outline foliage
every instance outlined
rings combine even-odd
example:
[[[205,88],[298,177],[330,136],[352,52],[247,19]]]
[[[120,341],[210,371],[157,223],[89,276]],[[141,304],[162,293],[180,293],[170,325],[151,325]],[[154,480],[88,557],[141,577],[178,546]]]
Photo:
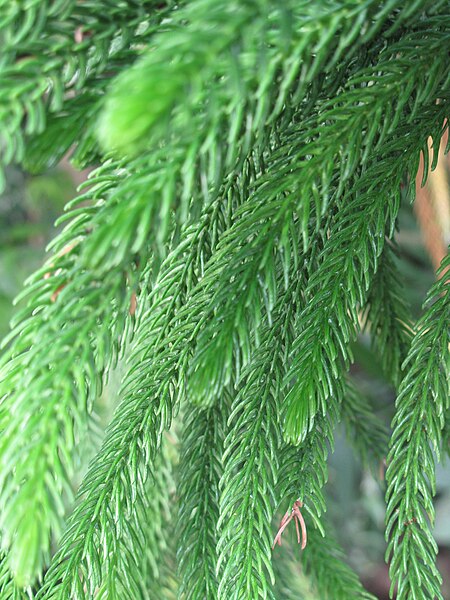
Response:
[[[428,302],[435,300],[416,325],[416,333],[406,360],[407,372],[400,386],[389,457],[389,466],[387,472],[387,534],[389,538],[388,555],[391,559],[392,582],[399,581],[399,595],[406,597],[439,597],[440,576],[434,564],[434,557],[437,553],[437,547],[431,533],[429,523],[434,521],[434,510],[432,500],[435,488],[435,452],[439,458],[441,443],[441,432],[449,405],[450,364],[448,359],[449,345],[449,281],[445,276],[430,290]],[[419,580],[416,575],[421,564],[425,567]],[[450,262],[448,254],[441,268],[448,268]]]
[[[65,599],[174,597],[223,599],[277,598],[298,585],[296,569],[273,558],[274,519],[300,501],[309,539],[305,550],[285,553],[300,559],[308,582],[320,598],[369,598],[324,519],[329,457],[337,424],[343,421],[356,453],[372,466],[385,455],[388,433],[348,373],[353,361],[352,346],[362,328],[368,331],[385,373],[398,390],[387,469],[387,534],[391,576],[400,598],[442,598],[432,533],[435,460],[448,438],[449,351],[447,257],[429,299],[437,299],[414,326],[396,270],[394,238],[403,188],[412,194],[421,154],[425,165],[423,181],[437,162],[440,140],[447,135],[450,97],[448,61],[450,15],[446,1],[337,1],[196,0],[186,3],[141,1],[0,2],[0,106],[2,165],[15,161],[35,172],[57,163],[69,150],[76,165],[97,167],[57,223],[64,227],[50,245],[51,256],[26,283],[10,333],[4,341],[0,380],[0,589],[5,598]],[[119,363],[123,374],[118,404],[80,486],[75,485],[95,427],[101,393]],[[180,457],[174,449],[173,430],[182,432]],[[176,551],[179,575],[172,575]]]

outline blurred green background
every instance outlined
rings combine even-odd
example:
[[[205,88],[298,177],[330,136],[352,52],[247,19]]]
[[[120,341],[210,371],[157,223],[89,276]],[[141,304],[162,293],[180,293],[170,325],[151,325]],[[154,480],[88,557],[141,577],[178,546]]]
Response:
[[[55,234],[54,222],[62,212],[65,204],[75,194],[75,186],[72,176],[65,170],[60,168],[38,176],[27,175],[17,168],[9,167],[6,173],[6,189],[0,197],[0,334],[2,338],[8,330],[8,325],[13,310],[12,301],[23,285],[24,280],[41,264],[45,255],[45,247]]]

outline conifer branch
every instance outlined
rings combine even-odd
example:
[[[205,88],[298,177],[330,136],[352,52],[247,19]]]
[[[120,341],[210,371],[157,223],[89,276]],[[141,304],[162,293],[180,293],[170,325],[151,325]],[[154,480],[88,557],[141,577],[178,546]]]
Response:
[[[296,381],[286,395],[286,436],[294,442],[302,439],[312,428],[316,414],[326,412],[328,398],[343,396],[342,361],[347,367],[352,357],[347,343],[353,338],[359,326],[358,307],[364,305],[367,289],[377,266],[379,256],[383,248],[386,228],[392,233],[399,205],[401,176],[406,171],[414,181],[420,149],[427,154],[426,141],[431,134],[435,149],[447,127],[444,123],[449,108],[443,98],[442,104],[425,107],[413,127],[409,124],[396,128],[395,137],[388,146],[389,153],[384,152],[364,173],[347,194],[329,234],[329,240],[323,251],[319,267],[308,284],[307,295],[316,300],[307,306],[301,320],[301,329],[291,348],[292,362],[285,383]]]
[[[287,127],[295,112],[301,117],[305,104],[315,104],[322,88],[333,85],[326,78],[318,91],[312,86],[300,87],[299,97],[295,96],[296,110],[282,110],[283,104],[278,107],[279,116],[263,127],[269,107],[254,108],[250,101],[248,116],[243,111],[247,101],[240,96],[252,88],[243,82],[236,90],[236,59],[227,55],[227,60],[233,76],[221,78],[221,72],[211,75],[198,57],[197,67],[201,65],[200,80],[204,77],[218,86],[225,85],[224,98],[219,94],[217,104],[213,102],[216,92],[208,87],[197,101],[189,102],[189,95],[176,93],[174,98],[167,92],[168,70],[174,68],[173,81],[183,80],[184,65],[170,61],[176,37],[166,36],[148,58],[157,73],[146,73],[145,62],[124,74],[123,88],[118,83],[117,92],[111,91],[112,110],[107,125],[116,131],[115,137],[125,140],[139,125],[154,124],[157,130],[163,128],[154,140],[150,132],[146,138],[149,145],[135,160],[136,167],[135,174],[117,195],[117,201],[111,211],[108,226],[117,230],[116,245],[135,252],[139,252],[139,244],[157,228],[159,242],[163,240],[168,231],[166,224],[170,210],[176,207],[176,213],[183,222],[192,212],[201,210],[197,205],[212,201],[218,194],[221,183],[227,173],[233,176],[239,173],[243,162],[253,151],[259,154],[271,144],[273,133],[279,123]],[[375,126],[392,106],[392,94],[397,94],[403,100],[388,121],[392,125],[410,91],[410,80],[417,77],[422,80],[427,69],[419,69],[419,63],[429,67],[431,54],[435,59],[436,51],[444,52],[445,36],[437,27],[430,29],[429,25],[440,21],[431,17],[417,24],[417,32],[410,38],[422,45],[420,49],[410,44],[406,35],[404,42],[388,46],[383,56],[387,70],[387,85],[371,85],[378,77],[377,68],[361,74],[362,80],[354,84],[364,87],[367,96],[363,104],[358,102],[353,91],[348,90],[347,106],[340,108],[329,102],[318,121],[304,124],[291,134],[299,138],[296,150],[306,163],[308,155],[307,149],[326,119],[333,119],[335,127],[336,143],[339,147],[342,127],[356,111],[354,127],[348,126],[353,138],[349,143],[349,163],[354,164],[357,158],[354,149],[364,143],[371,145],[376,130]],[[290,14],[283,7],[274,11],[274,27],[278,35],[278,45],[270,38],[270,45],[282,48],[281,57],[275,56],[274,61],[272,86],[277,90],[283,89],[283,99],[287,101],[299,86],[294,73],[304,71],[312,77],[320,65],[314,61],[304,28],[309,31],[301,16],[288,22],[299,23],[298,42],[301,52],[295,65],[286,66],[289,85],[285,91],[276,76],[288,58],[285,31],[280,26]],[[90,257],[98,265],[111,265],[118,258],[102,250],[101,238],[106,234],[100,226],[98,233],[92,237],[92,247],[101,249]],[[355,49],[358,45],[352,37],[357,30],[348,19],[348,6],[345,6],[335,24],[350,27],[349,36],[345,41]],[[238,35],[258,47],[251,50],[258,56],[262,46],[258,28],[253,35],[244,28],[236,28]],[[245,24],[249,20],[258,23],[250,9],[257,1],[246,0],[236,12],[238,24],[243,13]],[[199,26],[211,35],[207,25],[209,17],[198,7],[210,5],[210,0],[200,0],[187,6],[186,11],[198,9],[205,20]],[[365,142],[359,138],[355,140],[355,131],[367,129],[368,110],[374,110],[376,119]],[[345,47],[336,52],[335,39],[332,35],[328,41],[333,47],[328,49],[329,68],[335,65],[335,57],[345,55]],[[387,30],[394,33],[408,13],[414,21],[419,14],[409,11],[401,12]],[[313,164],[329,178],[329,170],[336,160],[335,151],[324,169],[317,156],[310,166],[313,171]],[[219,19],[224,10],[228,17],[232,5],[215,2],[211,13]],[[293,183],[298,184],[290,159],[289,163],[291,168],[280,172],[280,177],[290,173],[291,177],[287,178],[287,190],[292,192]],[[314,42],[319,31],[312,27],[311,44],[318,43],[318,61],[327,56],[323,42]],[[135,104],[131,124],[121,122],[126,111],[122,102]],[[363,44],[378,32],[379,23],[375,26],[368,26],[367,33],[359,43]],[[179,34],[183,40],[189,39],[193,48],[199,44],[197,37],[190,38],[183,27]],[[167,112],[174,101],[182,112],[179,118],[173,117]],[[380,91],[386,105],[375,103],[372,95]],[[148,105],[147,97],[155,98],[155,115]],[[247,70],[247,57],[252,54],[242,49],[243,65]],[[258,68],[267,74],[272,73],[264,61]],[[150,96],[145,89],[139,102],[139,94],[144,86],[151,86]],[[303,201],[306,221],[310,201]],[[266,20],[259,18],[259,28],[267,28]],[[399,54],[403,56],[397,64],[389,59]],[[317,149],[311,145],[312,154],[321,154],[321,145]],[[433,62],[436,69],[442,69],[442,61]],[[269,90],[263,88],[265,101],[270,97]],[[332,13],[324,12],[324,20],[332,19]],[[225,124],[219,115],[224,105]],[[325,142],[329,133],[327,129],[320,141]],[[189,15],[180,10],[179,18],[185,15],[187,21]],[[130,94],[128,89],[137,89],[137,95]],[[255,78],[255,70],[248,69],[251,77]],[[155,202],[160,206],[160,214],[156,213]],[[341,67],[344,72],[347,65],[344,59]],[[159,89],[164,97],[154,96]],[[256,99],[261,96],[258,89],[254,94]],[[345,165],[345,151],[340,158]],[[317,20],[312,19],[305,22],[310,25]],[[224,135],[224,131],[229,131],[231,138]],[[197,88],[192,84],[194,97]],[[302,63],[309,58],[313,63]],[[212,105],[208,111],[208,98]],[[374,3],[375,12],[380,7]],[[230,97],[231,106],[225,102]],[[313,199],[318,195],[313,189]],[[305,136],[297,136],[301,130]],[[326,143],[330,150],[333,144]],[[192,53],[187,52],[188,61]],[[411,71],[411,64],[417,67]],[[164,108],[167,101],[169,108]]]
[[[290,545],[288,539],[283,542],[283,552],[274,553],[272,559],[275,581],[274,587],[277,600],[296,600],[300,598],[303,600],[320,600],[320,598],[313,589],[309,578],[301,568],[299,561],[297,544]]]
[[[297,260],[301,250],[296,242],[298,228],[302,231],[305,248],[310,243],[309,220],[315,216],[316,236],[320,217],[342,192],[354,174],[359,159],[377,150],[384,157],[390,145],[384,142],[384,134],[375,135],[386,110],[390,110],[392,94],[403,89],[403,100],[397,104],[394,122],[406,111],[408,121],[413,117],[408,114],[409,92],[404,91],[398,69],[407,82],[419,76],[414,94],[419,97],[421,89],[428,90],[430,82],[417,67],[417,61],[424,60],[429,48],[441,48],[442,38],[438,32],[434,42],[427,38],[421,51],[415,47],[409,60],[410,47],[405,41],[398,48],[394,44],[375,68],[364,69],[352,78],[336,102],[324,103],[318,116],[287,128],[274,150],[265,160],[265,173],[254,181],[249,199],[237,213],[235,225],[221,239],[217,250],[206,270],[202,284],[212,296],[205,312],[211,317],[200,331],[190,377],[190,390],[200,401],[208,403],[208,392],[203,382],[208,376],[215,390],[227,383],[230,372],[249,358],[248,344],[252,331],[257,330],[264,310],[269,314],[278,294],[273,275],[278,261],[288,273],[290,262]],[[366,102],[362,103],[354,88],[362,86],[368,95]],[[392,127],[390,143],[395,145],[399,133]],[[442,63],[437,62],[440,74],[437,78],[445,81],[446,73],[442,69]],[[372,129],[363,134],[367,126],[368,112]],[[362,237],[359,252],[366,253]],[[221,318],[221,328],[217,331],[217,318]],[[233,352],[240,359],[232,360]],[[361,219],[361,227],[365,227],[365,220]],[[366,242],[370,233],[365,230]],[[375,85],[367,85],[375,78]],[[339,187],[334,182],[339,176]],[[367,185],[373,184],[367,177]]]
[[[78,600],[93,598],[97,588],[108,584],[104,580],[104,575],[115,568],[117,577],[127,578],[126,564],[135,564],[135,557],[139,555],[139,530],[141,526],[138,516],[140,506],[144,508],[147,503],[145,484],[154,474],[154,465],[160,445],[162,432],[170,426],[173,412],[173,381],[170,376],[166,383],[159,386],[157,382],[144,393],[130,384],[106,433],[106,437],[100,452],[91,465],[79,491],[79,503],[72,514],[58,551],[53,560],[40,593],[40,598],[63,598],[70,597]],[[179,386],[178,397],[184,389]]]
[[[400,26],[417,24],[425,10],[429,14],[438,13],[444,2],[417,1],[410,8],[395,0],[385,7],[372,0],[360,6],[343,2],[320,5],[289,0],[274,4],[258,0],[232,1],[193,0],[176,14],[171,36],[158,35],[144,59],[119,78],[108,96],[102,118],[100,134],[108,150],[118,148],[128,155],[153,145],[156,141],[174,134],[199,136],[199,131],[191,127],[190,121],[199,106],[203,108],[198,149],[210,144],[221,129],[227,132],[227,148],[222,157],[233,167],[237,157],[235,151],[244,142],[244,152],[262,132],[265,122],[275,120],[286,107],[300,104],[313,80],[330,71],[353,55],[377,35],[387,39],[395,35]],[[173,61],[174,50],[180,58]]]
[[[365,590],[356,574],[345,561],[345,554],[333,534],[330,526],[326,525],[323,537],[320,532],[312,527],[307,528],[310,532],[308,544],[302,555],[302,565],[318,593],[318,597],[324,600],[375,600],[374,596]]]
[[[314,428],[308,435],[303,443],[298,447],[285,443],[282,447],[277,492],[278,502],[289,508],[297,500],[301,500],[303,504],[303,514],[309,514],[314,526],[323,532],[321,517],[327,508],[323,492],[323,488],[328,478],[328,469],[327,462],[329,451],[334,442],[333,429],[338,419],[338,406],[332,403],[327,417],[318,416]]]
[[[25,590],[19,588],[16,584],[9,568],[9,561],[7,556],[4,552],[0,552],[0,597],[4,600],[31,600],[33,596],[30,589],[28,594]]]
[[[430,289],[427,300],[428,308],[416,325],[410,351],[404,365],[405,375],[400,388],[397,400],[386,477],[388,485],[387,493],[386,536],[388,540],[387,558],[390,562],[391,590],[398,584],[397,599],[404,600],[415,597],[432,598],[443,598],[440,587],[442,581],[436,566],[437,545],[432,536],[431,530],[434,520],[433,496],[435,492],[435,454],[439,459],[442,431],[446,412],[449,408],[450,356],[449,346],[450,280],[444,277]],[[450,265],[450,253],[442,262],[442,272]]]
[[[117,562],[118,551],[128,556],[131,563],[138,552],[135,537],[140,525],[135,505],[146,506],[145,482],[153,476],[154,462],[157,457],[163,431],[170,427],[173,413],[185,397],[185,379],[186,367],[191,354],[190,340],[195,331],[196,319],[191,317],[187,321],[183,302],[190,289],[202,272],[202,265],[213,247],[215,233],[228,223],[218,203],[206,208],[205,213],[197,222],[186,229],[183,242],[172,251],[164,262],[146,303],[138,317],[138,326],[130,359],[130,366],[122,387],[121,402],[109,427],[101,450],[92,463],[79,492],[79,503],[72,515],[41,592],[43,599],[60,598],[73,594],[74,599],[82,598],[80,590],[87,586],[87,593],[92,595],[97,587],[103,585],[102,572],[93,570],[92,563],[104,563],[105,572],[114,566],[118,577],[126,578],[126,573]]]
[[[256,368],[237,394],[231,407],[228,435],[225,440],[223,457],[224,471],[221,481],[220,509],[217,572],[220,576],[219,592],[218,597],[223,600],[230,598],[241,600],[251,597],[271,598],[270,583],[274,579],[270,560],[272,537],[270,529],[274,500],[274,479],[277,467],[277,443],[279,438],[274,388],[272,377],[276,380],[276,374],[265,373],[265,363],[261,369]]]
[[[327,510],[323,490],[328,477],[327,462],[329,448],[333,443],[332,427],[336,424],[338,418],[337,405],[327,420],[318,416],[313,429],[308,435],[303,443],[298,447],[286,444],[282,450],[282,460],[280,468],[280,480],[277,487],[280,499],[289,506],[295,499],[300,498],[303,503],[302,511],[305,517],[308,534],[308,542],[305,549],[301,551],[301,559],[307,574],[317,590],[319,598],[342,600],[349,598],[373,598],[362,586],[357,576],[343,560],[343,552],[332,535],[329,526],[324,527],[323,513]]]
[[[79,258],[97,208],[94,200],[104,193],[109,184],[105,182],[76,201],[91,200],[91,206],[79,210],[76,206],[67,216],[71,222],[53,244],[55,252],[43,268],[33,275],[20,298],[27,301],[15,319],[13,329],[4,344],[8,344],[1,363],[0,394],[0,426],[2,434],[0,444],[0,496],[2,507],[0,516],[3,544],[8,547],[10,566],[19,585],[29,585],[48,561],[51,537],[60,535],[64,515],[72,499],[72,477],[79,461],[78,448],[90,429],[89,417],[109,370],[115,363],[129,335],[131,323],[130,306],[131,293],[138,287],[139,271],[131,266],[127,273],[118,268],[101,277],[89,268],[81,268]]]
[[[341,418],[346,430],[347,436],[357,455],[364,465],[375,467],[379,467],[380,463],[385,459],[387,453],[389,434],[387,428],[381,420],[374,414],[374,410],[366,396],[361,393],[356,386],[347,380],[345,389],[340,408],[341,412]]]
[[[441,598],[432,530],[435,458],[448,447],[449,416],[448,280],[443,277],[429,293],[434,303],[418,323],[410,347],[409,315],[401,293],[391,241],[397,222],[401,184],[408,176],[411,194],[422,151],[425,176],[449,124],[448,3],[443,0],[331,1],[199,0],[174,4],[172,0],[0,2],[0,37],[5,50],[0,65],[0,164],[18,160],[28,168],[46,168],[74,147],[77,164],[101,164],[59,223],[69,222],[51,246],[53,256],[29,280],[0,362],[0,596],[16,600],[74,600],[179,598],[218,600],[279,597],[272,564],[272,521],[277,507],[287,511],[275,541],[297,527],[299,546],[295,547],[320,598],[370,598],[343,559],[342,551],[324,521],[327,463],[335,426],[342,418],[355,450],[366,464],[385,455],[386,433],[370,404],[346,378],[352,358],[350,345],[363,322],[387,374],[399,390],[389,456],[387,532],[391,574],[400,598]],[[119,402],[99,449],[89,437],[95,422],[96,401],[110,370],[127,354]],[[183,422],[179,485],[175,493],[172,469],[177,459],[165,444],[167,430]],[[72,487],[93,454],[72,511]],[[55,556],[50,556],[71,511]],[[176,577],[176,544],[181,582]]]
[[[229,410],[229,400],[226,393],[214,406],[206,410],[192,406],[188,408],[184,426],[185,437],[182,443],[179,492],[181,500],[179,510],[179,568],[183,578],[178,594],[187,600],[202,598],[206,600],[217,600],[218,596],[216,537],[216,530],[219,517],[219,482],[223,471],[221,461],[226,420]]]
[[[387,242],[381,255],[377,271],[370,286],[365,307],[363,327],[370,331],[373,351],[380,359],[383,370],[394,385],[398,386],[401,380],[401,366],[405,359],[410,345],[411,329],[411,315],[405,300],[400,273],[394,262],[395,247]]]
[[[304,302],[302,292],[315,256],[312,250],[308,256],[307,267],[289,275],[290,285],[273,308],[271,320],[266,319],[261,334],[260,345],[254,350],[251,363],[242,371],[236,384],[237,393],[232,405],[228,433],[224,445],[225,449],[223,457],[224,471],[221,482],[221,488],[218,551],[219,552],[218,571],[220,575],[219,598],[273,597],[274,577],[271,562],[272,537],[270,526],[276,502],[276,488],[280,439],[281,435],[278,400],[281,386],[286,370],[287,352],[292,339],[294,321]],[[281,271],[276,274],[278,279],[284,281],[286,273]]]
[[[140,525],[136,542],[136,548],[140,552],[132,557],[116,553],[108,571],[102,574],[103,584],[96,592],[95,596],[96,600],[122,600],[126,598],[141,598],[145,600],[150,600],[154,598],[167,598],[171,590],[171,584],[168,580],[167,564],[170,553],[170,536],[174,536],[174,529],[171,525],[171,520],[175,518],[174,503],[175,484],[172,473],[172,461],[170,454],[174,454],[174,449],[169,447],[167,439],[162,442],[161,452],[155,462],[153,477],[147,484],[146,494],[147,502],[145,506],[137,506],[138,518]],[[129,562],[131,557],[134,562]]]
[[[89,76],[108,72],[110,62],[121,56],[132,40],[137,44],[148,40],[148,30],[153,33],[154,22],[159,23],[171,5],[170,0],[162,5],[154,0],[147,0],[128,2],[116,2],[112,0],[84,3],[71,0],[65,2],[2,3],[0,7],[0,32],[2,36],[2,64],[0,70],[0,118],[3,125],[0,140],[1,164],[22,160],[25,150],[25,137],[45,131],[47,107],[50,111],[59,111],[63,107],[68,92],[77,94],[83,89]]]

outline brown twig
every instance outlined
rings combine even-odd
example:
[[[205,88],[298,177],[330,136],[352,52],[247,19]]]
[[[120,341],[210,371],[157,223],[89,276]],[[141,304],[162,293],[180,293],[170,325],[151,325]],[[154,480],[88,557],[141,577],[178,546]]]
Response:
[[[280,526],[273,543],[272,550],[274,549],[277,543],[281,546],[281,537],[284,531],[292,520],[294,520],[296,528],[298,542],[301,546],[302,551],[306,547],[307,541],[306,525],[300,509],[303,507],[303,503],[299,500],[294,502],[292,509],[287,511],[281,521]]]

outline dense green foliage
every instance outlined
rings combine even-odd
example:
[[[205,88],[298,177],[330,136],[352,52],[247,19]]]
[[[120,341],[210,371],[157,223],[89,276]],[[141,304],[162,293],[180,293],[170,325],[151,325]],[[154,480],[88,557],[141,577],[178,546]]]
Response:
[[[0,598],[7,600],[180,598],[230,600],[299,597],[301,580],[291,563],[293,554],[303,566],[302,573],[320,599],[369,598],[325,519],[327,463],[337,424],[342,421],[356,453],[372,467],[387,455],[387,557],[399,600],[442,598],[432,533],[435,462],[448,448],[450,366],[448,256],[421,319],[413,326],[396,267],[394,238],[402,194],[413,195],[421,153],[427,168],[436,166],[442,137],[448,135],[450,10],[447,1],[263,0],[118,1],[102,0],[0,1],[0,146],[3,166],[13,162],[38,172],[58,162],[70,149],[75,165],[97,167],[57,223],[65,225],[50,246],[51,257],[27,282],[2,353],[0,384]],[[386,375],[399,392],[388,451],[389,433],[351,379],[352,345],[362,327],[367,329]],[[300,499],[309,539],[305,550],[272,549],[277,520]],[[118,404],[104,434],[98,431],[96,414],[102,390],[119,365],[123,375]]]

